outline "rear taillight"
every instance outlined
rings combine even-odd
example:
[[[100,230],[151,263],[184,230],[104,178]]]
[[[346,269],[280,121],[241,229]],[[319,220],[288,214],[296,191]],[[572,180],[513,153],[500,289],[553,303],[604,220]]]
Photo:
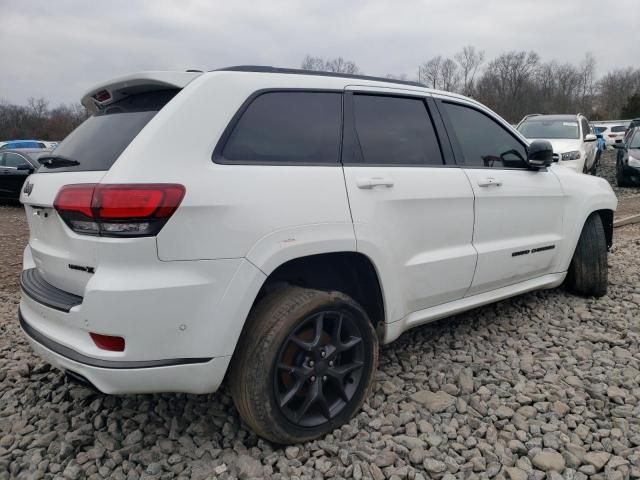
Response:
[[[114,237],[139,237],[156,235],[179,206],[185,194],[184,186],[176,184],[79,184],[62,186],[54,202],[54,207],[67,225],[76,233]]]

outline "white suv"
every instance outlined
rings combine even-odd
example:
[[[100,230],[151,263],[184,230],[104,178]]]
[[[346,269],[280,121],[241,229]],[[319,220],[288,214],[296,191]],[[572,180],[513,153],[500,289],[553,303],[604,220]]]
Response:
[[[597,138],[591,126],[585,116],[580,114],[574,115],[550,115],[532,114],[523,118],[517,127],[518,131],[529,140],[544,139],[551,142],[554,152],[554,160],[560,162],[565,166],[569,167],[580,173],[589,173],[595,175],[597,168]]]
[[[603,296],[607,288],[607,251],[612,242],[612,221],[617,202],[608,182],[553,165],[549,142],[528,142],[499,116],[471,99],[399,81],[258,67],[238,67],[210,72],[149,72],[116,79],[92,89],[82,100],[95,113],[58,146],[26,182],[21,197],[29,221],[30,239],[25,251],[19,321],[34,350],[75,379],[107,393],[181,392],[202,393],[216,391],[226,374],[239,414],[259,435],[283,444],[316,438],[346,422],[359,409],[372,385],[380,343],[389,343],[409,328],[524,292],[566,284],[574,293]]]

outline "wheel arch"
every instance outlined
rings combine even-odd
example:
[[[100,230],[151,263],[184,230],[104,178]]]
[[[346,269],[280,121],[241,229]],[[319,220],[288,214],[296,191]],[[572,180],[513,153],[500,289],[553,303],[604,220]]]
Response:
[[[361,305],[367,313],[380,339],[384,338],[385,315],[386,311],[383,288],[379,273],[374,263],[368,256],[356,251],[334,251],[302,256],[289,259],[281,263],[268,274],[254,300],[252,308],[267,294],[282,285],[292,285],[308,288],[328,291],[332,290],[339,291],[348,295]]]
[[[602,209],[598,210],[595,210],[588,215],[587,218],[593,214],[597,214],[600,216],[605,232],[607,248],[610,249],[613,244],[614,215],[614,211],[610,209]],[[586,224],[586,217],[585,222]]]

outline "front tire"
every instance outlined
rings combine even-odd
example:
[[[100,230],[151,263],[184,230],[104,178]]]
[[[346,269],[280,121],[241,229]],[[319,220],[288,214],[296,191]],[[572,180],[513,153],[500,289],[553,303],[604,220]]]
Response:
[[[606,295],[608,282],[607,246],[605,233],[601,217],[596,213],[592,213],[587,219],[582,231],[571,262],[565,282],[567,289],[571,292],[579,295],[600,297]]]
[[[378,357],[378,340],[374,329],[366,313],[361,306],[345,294],[286,286],[270,293],[256,305],[249,316],[232,361],[229,378],[232,397],[241,417],[259,436],[280,444],[300,443],[321,437],[348,421],[359,410],[370,391]]]

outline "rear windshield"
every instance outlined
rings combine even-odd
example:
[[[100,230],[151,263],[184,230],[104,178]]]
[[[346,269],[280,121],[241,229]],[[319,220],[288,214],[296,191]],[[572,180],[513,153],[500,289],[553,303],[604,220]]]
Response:
[[[612,132],[625,132],[627,128],[626,126],[613,126],[611,129]]]
[[[178,90],[164,90],[133,95],[108,106],[105,110],[92,115],[63,140],[49,155],[73,161],[74,165],[66,163],[60,165],[42,166],[38,169],[38,173],[70,171],[105,171],[109,169],[124,150],[138,134],[164,105],[175,96]]]
[[[595,129],[595,130],[597,134],[605,132],[607,129],[607,127],[598,126],[593,128]]]
[[[555,139],[579,139],[579,131],[577,121],[547,120],[537,120],[528,120],[521,124],[518,129],[526,138]]]

